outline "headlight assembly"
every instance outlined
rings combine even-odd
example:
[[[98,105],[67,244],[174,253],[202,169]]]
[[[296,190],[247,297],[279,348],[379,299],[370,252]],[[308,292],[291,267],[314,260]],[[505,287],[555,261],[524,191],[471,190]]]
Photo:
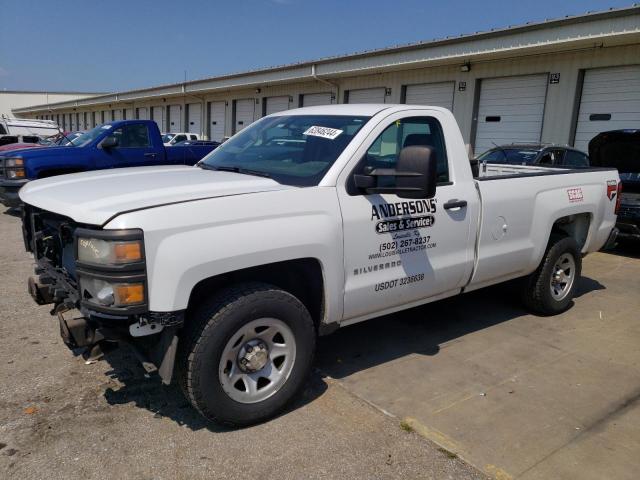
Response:
[[[5,160],[5,167],[6,175],[7,179],[21,179],[25,178],[24,160],[21,158],[9,158]]]
[[[105,265],[118,265],[141,262],[143,258],[142,240],[115,240],[86,237],[78,237],[77,248],[77,257],[79,262],[92,264]]]
[[[146,274],[145,256],[143,231],[138,229],[106,230],[78,228],[74,231],[75,241],[75,253],[80,300],[85,306],[95,311],[110,313],[126,312],[131,313],[139,313],[147,309]]]

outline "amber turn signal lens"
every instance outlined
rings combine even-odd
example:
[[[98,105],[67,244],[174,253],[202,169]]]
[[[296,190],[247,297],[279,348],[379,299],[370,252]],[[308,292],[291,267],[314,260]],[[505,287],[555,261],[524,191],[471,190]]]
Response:
[[[144,301],[144,287],[142,283],[138,283],[136,284],[125,284],[117,285],[116,288],[117,303],[120,305],[129,305],[143,303]]]
[[[142,259],[141,243],[138,241],[133,242],[126,242],[118,243],[114,245],[114,255],[116,262],[129,262],[138,261]]]

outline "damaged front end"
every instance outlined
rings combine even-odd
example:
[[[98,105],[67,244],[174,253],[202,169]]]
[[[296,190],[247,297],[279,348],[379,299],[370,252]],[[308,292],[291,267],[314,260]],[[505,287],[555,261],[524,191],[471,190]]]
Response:
[[[143,231],[137,229],[119,230],[106,230],[90,225],[83,225],[63,216],[26,205],[23,210],[23,233],[26,250],[33,253],[36,262],[35,275],[29,278],[28,291],[39,305],[54,305],[50,313],[58,318],[61,336],[67,346],[74,351],[80,349],[89,357],[99,356],[103,346],[125,343],[131,347],[148,371],[156,368],[165,383],[171,382],[177,343],[176,332],[184,322],[184,312],[151,312],[148,306],[146,265]]]

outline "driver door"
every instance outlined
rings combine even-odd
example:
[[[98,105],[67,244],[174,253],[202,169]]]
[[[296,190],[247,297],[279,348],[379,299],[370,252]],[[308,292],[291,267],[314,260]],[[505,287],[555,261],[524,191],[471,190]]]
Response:
[[[127,124],[113,130],[110,136],[115,136],[118,140],[118,146],[108,149],[98,148],[98,157],[96,163],[96,168],[114,168],[153,165],[160,163],[164,157],[164,151],[152,145],[147,125],[143,123]]]
[[[407,118],[407,112],[395,114],[376,128],[356,154],[357,160],[345,169],[339,180],[338,192],[343,218],[345,282],[344,320],[373,315],[395,307],[458,291],[464,284],[472,270],[475,229],[479,204],[470,171],[466,178],[456,178],[455,172],[449,166],[447,147],[437,112],[427,116],[423,110]],[[435,197],[431,199],[406,199],[394,194],[369,194],[356,188],[352,175],[380,168],[395,168],[400,149],[413,145],[424,145],[433,148],[438,165],[438,184]],[[380,177],[377,186],[392,187],[395,181],[395,177]],[[466,206],[448,208],[452,200],[465,200]]]

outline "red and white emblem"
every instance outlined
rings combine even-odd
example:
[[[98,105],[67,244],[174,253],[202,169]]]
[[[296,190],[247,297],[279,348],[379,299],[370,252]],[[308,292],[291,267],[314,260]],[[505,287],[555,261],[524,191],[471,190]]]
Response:
[[[607,181],[607,196],[610,201],[611,201],[616,197],[618,188],[616,180],[611,180]]]

